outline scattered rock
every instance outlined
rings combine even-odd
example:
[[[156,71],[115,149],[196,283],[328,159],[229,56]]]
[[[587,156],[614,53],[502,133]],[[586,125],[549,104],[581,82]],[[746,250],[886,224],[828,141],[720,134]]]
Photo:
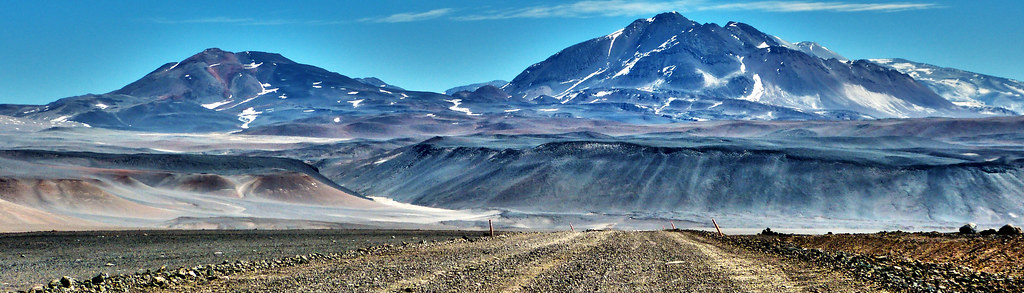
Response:
[[[1021,235],[1022,231],[1020,227],[1017,227],[1010,224],[1008,224],[1003,226],[998,230],[997,234],[1000,235],[1012,236]]]
[[[105,266],[110,267],[115,265],[116,264],[110,263],[106,263]]]
[[[969,235],[976,234],[977,232],[977,225],[974,223],[969,223],[959,228],[959,232],[960,234]]]
[[[109,275],[105,273],[104,273],[96,276],[91,279],[92,284],[102,284],[106,281],[105,280],[109,278]]]
[[[838,251],[830,251],[802,248],[793,243],[772,239],[740,236],[720,238],[709,233],[703,234],[708,239],[715,239],[751,250],[791,258],[799,259],[820,265],[847,271],[859,278],[869,280],[897,292],[1021,292],[1019,288],[1024,288],[1024,279],[1020,279],[972,270],[968,267],[964,267],[939,263],[928,263],[907,258],[891,257],[880,255],[868,255]],[[994,229],[982,231],[981,235],[997,233]],[[690,233],[704,233],[692,231]]]
[[[71,288],[75,283],[75,279],[72,278],[67,276],[63,276],[60,280],[60,286],[66,288]]]

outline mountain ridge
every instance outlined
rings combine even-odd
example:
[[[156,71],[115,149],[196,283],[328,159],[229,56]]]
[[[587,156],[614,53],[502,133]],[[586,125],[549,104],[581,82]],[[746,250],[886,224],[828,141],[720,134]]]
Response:
[[[354,78],[311,65],[297,63],[280,54],[254,51],[232,52],[210,48],[177,62],[166,63],[138,80],[112,92],[63,98],[46,105],[0,105],[0,115],[55,123],[72,122],[103,128],[164,132],[220,132],[247,131],[288,135],[305,135],[300,129],[315,129],[319,133],[370,135],[373,131],[394,128],[364,121],[402,121],[413,123],[405,133],[444,135],[452,128],[440,124],[476,123],[500,118],[505,128],[525,127],[543,119],[585,119],[635,124],[650,124],[713,120],[844,120],[939,117],[967,118],[1012,115],[1024,111],[1024,100],[1015,89],[1024,89],[1019,82],[985,75],[987,82],[969,81],[947,85],[949,78],[970,76],[974,73],[921,65],[909,70],[911,61],[891,63],[863,60],[850,60],[820,44],[809,41],[792,43],[741,22],[728,22],[725,26],[696,22],[673,12],[636,20],[616,32],[572,45],[527,68],[510,82],[498,80],[449,89],[446,94],[406,90],[374,77]],[[923,71],[949,73],[941,78],[920,75]],[[389,119],[397,115],[413,115],[417,119]],[[973,87],[969,93],[963,90],[965,83]]]

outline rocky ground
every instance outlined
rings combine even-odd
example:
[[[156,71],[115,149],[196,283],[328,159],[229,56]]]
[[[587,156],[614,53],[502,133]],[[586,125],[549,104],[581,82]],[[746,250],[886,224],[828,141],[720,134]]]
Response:
[[[627,232],[619,231],[594,232],[518,233],[505,234],[494,237],[467,237],[449,241],[380,245],[338,253],[317,253],[263,261],[240,261],[190,267],[170,268],[119,276],[100,275],[86,280],[58,279],[36,289],[43,291],[222,292],[537,292],[565,291],[582,292],[610,291],[693,292],[872,292],[881,290],[870,283],[803,261],[748,251],[696,233],[668,231]]]
[[[871,280],[876,284],[892,291],[921,292],[1024,292],[1024,279],[1019,276],[1019,263],[1011,260],[1019,259],[1021,236],[991,236],[985,237],[935,233],[883,233],[872,234],[820,235],[807,235],[799,236],[782,234],[713,238],[718,241],[761,253],[809,262],[819,266],[845,272],[864,280]]]
[[[399,245],[403,242],[445,241],[464,236],[480,236],[484,232],[474,231],[355,230],[165,230],[161,231],[97,231],[75,232],[44,232],[0,234],[0,292],[29,289],[35,284],[46,284],[51,280],[66,276],[79,280],[88,280],[100,274],[107,274],[111,276],[128,275],[147,270],[155,270],[164,266],[168,268],[191,267],[203,264],[219,264],[225,262],[270,260],[316,252],[322,254],[341,253],[355,249],[385,244]]]
[[[996,274],[1000,274],[1024,279],[1024,238],[1020,237],[993,235],[984,236],[976,234],[968,235],[953,233],[922,233],[886,232],[869,234],[848,234],[783,237],[784,240],[802,247],[855,253],[879,256],[886,255],[899,258],[908,258],[931,263],[948,263],[968,267],[974,270]]]
[[[993,236],[986,237],[931,233],[891,233],[801,236],[780,234],[719,237],[711,233],[696,231],[618,231],[511,233],[488,237],[479,232],[391,231],[267,231],[263,232],[225,231],[184,231],[164,233],[223,233],[242,240],[233,243],[243,249],[261,246],[255,239],[278,237],[294,242],[319,238],[322,244],[289,250],[305,252],[284,257],[237,259],[208,263],[204,257],[180,266],[159,266],[133,273],[100,273],[85,277],[55,278],[32,289],[37,292],[553,292],[636,292],[889,292],[1022,292],[1024,280],[1015,275],[1014,265],[976,269],[963,257],[922,257],[944,253],[979,254],[995,260],[1012,259],[1021,237]],[[954,244],[965,251],[953,251],[949,242]],[[886,253],[873,253],[869,247]],[[341,245],[337,239],[350,240]],[[916,255],[908,247],[917,247]]]

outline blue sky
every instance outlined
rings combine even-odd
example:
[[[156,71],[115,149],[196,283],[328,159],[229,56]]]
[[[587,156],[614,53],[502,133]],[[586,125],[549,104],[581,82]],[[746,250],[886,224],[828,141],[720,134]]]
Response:
[[[816,41],[852,59],[899,57],[1024,81],[1024,27],[1020,19],[1024,0],[940,1],[721,1],[699,0],[664,1],[652,0],[630,1],[606,0],[580,1],[112,1],[24,1],[0,0],[0,103],[45,103],[68,96],[109,92],[130,83],[167,62],[176,62],[212,46],[231,51],[274,51],[294,60],[355,77],[376,76],[392,84],[413,90],[442,91],[450,87],[496,79],[510,79],[529,66],[570,45],[613,32],[638,18],[645,18],[664,11],[677,11],[695,21],[723,24],[731,20],[748,23],[765,32],[792,41]]]

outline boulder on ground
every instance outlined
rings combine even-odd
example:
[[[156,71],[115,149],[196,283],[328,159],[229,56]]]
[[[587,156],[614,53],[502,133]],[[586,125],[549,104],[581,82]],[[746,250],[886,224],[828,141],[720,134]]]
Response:
[[[1017,227],[1010,224],[1008,224],[1003,226],[999,229],[997,233],[1000,235],[1021,235],[1022,231],[1020,227]]]
[[[71,288],[75,283],[75,279],[67,276],[63,276],[60,280],[60,283],[61,287],[67,288]]]
[[[974,223],[969,223],[959,228],[959,233],[962,234],[976,234],[977,232],[977,225]]]
[[[993,235],[997,234],[997,231],[994,229],[988,229],[981,231],[979,234],[983,236]]]

